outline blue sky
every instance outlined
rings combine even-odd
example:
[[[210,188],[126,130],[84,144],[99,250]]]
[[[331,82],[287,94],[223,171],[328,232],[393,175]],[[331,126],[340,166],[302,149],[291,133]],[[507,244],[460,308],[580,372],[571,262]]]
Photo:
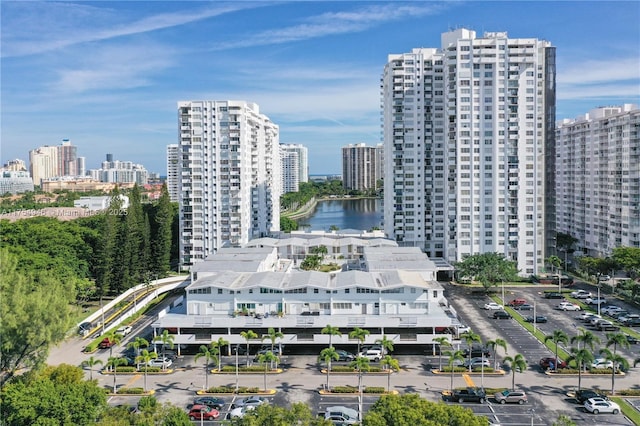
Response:
[[[1,160],[28,159],[28,151],[43,144],[55,145],[68,137],[87,160],[87,168],[97,168],[107,152],[117,159],[142,163],[150,170],[165,174],[165,146],[177,141],[177,101],[197,99],[235,99],[259,103],[262,112],[279,125],[281,143],[302,143],[308,147],[311,174],[340,173],[340,148],[346,144],[363,142],[371,145],[381,142],[379,79],[388,54],[408,52],[415,47],[440,47],[440,34],[453,27],[466,27],[478,31],[507,31],[512,38],[534,37],[551,41],[557,48],[557,119],[573,118],[598,106],[640,102],[640,2],[588,1],[485,2],[481,1],[343,2],[146,1],[25,2],[1,1]]]

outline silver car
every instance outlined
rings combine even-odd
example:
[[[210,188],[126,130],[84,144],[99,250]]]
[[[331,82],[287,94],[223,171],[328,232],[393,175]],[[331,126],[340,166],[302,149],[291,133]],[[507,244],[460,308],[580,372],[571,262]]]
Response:
[[[514,403],[523,404],[527,402],[527,397],[524,391],[518,390],[512,391],[506,390],[504,391],[495,393],[494,398],[497,402],[502,404],[509,403]]]

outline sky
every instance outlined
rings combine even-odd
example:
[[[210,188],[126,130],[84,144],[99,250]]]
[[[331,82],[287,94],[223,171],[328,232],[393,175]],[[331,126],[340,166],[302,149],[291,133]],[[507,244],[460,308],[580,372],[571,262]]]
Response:
[[[507,31],[510,38],[536,38],[548,40],[557,48],[557,119],[574,118],[600,106],[640,102],[640,1],[533,1],[372,2],[360,1],[229,1],[119,1],[48,2],[3,0],[0,4],[1,138],[0,162],[18,158],[28,161],[28,151],[42,145],[57,145],[68,138],[86,159],[87,169],[98,168],[108,152],[116,159],[141,163],[150,171],[166,175],[166,145],[178,142],[177,102],[181,100],[241,100],[258,103],[260,111],[280,126],[280,143],[301,143],[309,148],[310,174],[340,174],[341,147],[351,143],[380,144],[381,140],[380,78],[389,54],[406,53],[417,47],[440,47],[440,33],[462,26],[476,31]]]

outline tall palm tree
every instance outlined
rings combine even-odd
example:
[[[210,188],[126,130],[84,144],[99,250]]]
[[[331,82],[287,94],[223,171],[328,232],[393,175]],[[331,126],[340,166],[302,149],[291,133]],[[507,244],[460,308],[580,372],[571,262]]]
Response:
[[[613,346],[613,353],[616,354],[617,352],[617,348],[620,347],[625,348],[629,348],[630,344],[626,337],[623,333],[618,332],[616,333],[606,333],[607,340],[606,345],[607,348]]]
[[[160,335],[154,337],[153,341],[162,343],[162,358],[165,359],[166,349],[167,345],[170,349],[174,349],[174,344],[175,336],[169,333],[169,331],[165,329]],[[165,364],[163,361],[162,368],[164,370],[166,370]]]
[[[275,354],[274,350],[275,344],[278,339],[280,339],[284,338],[284,334],[280,331],[276,331],[273,327],[269,327],[268,330],[267,334],[263,334],[262,339],[262,341],[269,339],[271,343],[271,352]],[[281,347],[281,343],[279,353],[281,357],[282,354]],[[273,368],[273,365],[270,366]],[[276,363],[276,367],[277,369],[277,365]]]
[[[127,345],[127,348],[131,348],[135,350],[136,354],[136,357],[140,356],[140,351],[142,348],[146,348],[149,346],[149,342],[145,339],[139,336],[136,336],[134,340],[129,342]]]
[[[497,350],[500,346],[501,347],[505,350],[505,354],[507,354],[507,344],[505,340],[503,339],[497,338],[493,340],[489,340],[486,342],[486,346],[492,350],[494,354],[494,370],[497,369]]]
[[[600,344],[601,342],[600,338],[591,331],[585,329],[581,327],[578,328],[579,334],[571,338],[571,344],[578,343],[577,349],[580,349],[580,344],[584,344],[583,348],[590,348],[592,352],[596,344]]]
[[[445,347],[452,347],[451,343],[447,337],[442,336],[433,339],[434,342],[439,344],[439,369],[441,372],[442,368],[442,348]]]
[[[327,364],[327,378],[326,389],[329,390],[329,378],[331,371],[332,360],[339,360],[339,355],[334,347],[329,347],[324,349],[320,352],[319,359],[323,361]]]
[[[135,359],[136,363],[144,365],[144,387],[145,393],[147,390],[147,377],[148,363],[153,359],[157,359],[157,354],[155,351],[150,353],[147,349],[143,349],[139,355]]]
[[[117,367],[121,365],[126,365],[127,363],[126,359],[118,357],[109,357],[106,364],[107,367],[113,368],[113,375],[114,379],[113,384],[113,394],[117,393],[116,381],[117,377]]]
[[[481,339],[480,335],[471,331],[468,331],[460,335],[460,338],[466,342],[469,348],[468,352],[469,364],[469,372],[473,371],[472,370],[471,362],[472,354],[472,349],[473,343],[481,343]]]
[[[218,340],[211,343],[211,347],[216,349],[217,353],[217,368],[220,369],[222,364],[221,361],[222,348],[229,345],[228,341],[221,337],[219,337]]]
[[[400,369],[399,363],[398,360],[394,358],[389,355],[385,355],[385,357],[381,360],[381,364],[384,369],[384,366],[387,366],[389,371],[387,375],[388,381],[387,388],[387,392],[391,391],[390,390],[390,378],[393,371],[399,371]]]
[[[374,342],[377,344],[380,344],[383,349],[386,353],[390,353],[393,352],[394,348],[393,340],[386,337],[386,335],[382,335],[384,336],[380,339],[378,339]]]
[[[321,334],[325,334],[329,335],[329,346],[332,347],[332,336],[342,336],[342,333],[340,332],[339,327],[334,327],[329,324],[328,324],[321,330]]]
[[[209,377],[208,366],[212,360],[216,359],[217,352],[217,347],[214,347],[212,342],[211,346],[203,345],[200,346],[199,351],[195,356],[193,360],[197,362],[199,358],[204,358],[205,390],[209,389],[208,382],[208,375]]]
[[[615,375],[617,370],[625,370],[629,368],[629,363],[626,358],[612,351],[607,348],[600,349],[600,354],[603,354],[605,359],[612,362],[613,365],[611,379],[611,395],[615,395]]]
[[[110,332],[104,336],[109,339],[112,344],[109,348],[109,357],[112,357],[113,353],[113,347],[121,342],[123,338],[122,334],[118,333],[114,330]]]
[[[547,261],[552,267],[554,273],[558,271],[558,269],[562,264],[562,260],[557,256],[553,255],[546,259]]]
[[[249,354],[250,340],[254,340],[258,338],[258,335],[252,330],[245,330],[247,331],[242,331],[240,334],[243,339],[245,339],[247,347],[246,356],[246,365],[249,366]]]
[[[264,390],[266,393],[267,389],[267,369],[268,365],[274,362],[278,362],[278,358],[273,352],[269,351],[265,352],[267,353],[260,354],[258,358],[258,362],[264,364]]]
[[[544,340],[545,344],[549,341],[555,342],[555,358],[554,371],[557,371],[558,367],[558,349],[559,343],[568,343],[568,336],[564,331],[560,330],[554,330],[553,334],[545,336]]]
[[[349,333],[349,338],[352,339],[356,339],[358,340],[357,349],[357,353],[361,353],[361,344],[365,341],[367,336],[371,333],[370,332],[369,330],[358,328],[360,327],[356,327],[350,332]]]
[[[508,356],[504,358],[504,362],[511,367],[512,373],[512,390],[515,390],[515,376],[516,372],[524,372],[527,367],[527,363],[523,355],[519,354],[515,354],[515,356],[513,357]]]
[[[90,375],[90,380],[94,380],[92,375],[93,371],[93,367],[97,365],[102,365],[103,363],[104,362],[99,359],[97,359],[92,356],[89,357],[89,358],[83,361],[82,360],[81,366],[84,367],[89,367]]]
[[[578,392],[581,388],[581,377],[584,366],[593,361],[594,357],[592,351],[584,347],[582,349],[578,348],[571,348],[571,355],[567,361],[567,362],[572,361],[576,363],[578,368]]]
[[[362,380],[363,372],[370,370],[370,363],[368,358],[357,356],[350,364],[351,367],[355,369],[358,373],[358,388],[359,392],[362,392]]]
[[[450,369],[451,377],[451,383],[450,388],[453,393],[453,383],[454,379],[455,365],[456,361],[464,361],[463,351],[459,350],[454,351],[452,350],[450,351],[446,351],[445,354],[448,358],[448,365]]]

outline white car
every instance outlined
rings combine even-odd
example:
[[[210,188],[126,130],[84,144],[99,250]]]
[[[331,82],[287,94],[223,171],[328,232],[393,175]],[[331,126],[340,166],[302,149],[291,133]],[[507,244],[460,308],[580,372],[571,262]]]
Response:
[[[123,336],[123,337],[128,335],[132,331],[132,327],[130,326],[122,326],[116,330],[116,334],[119,334]]]
[[[362,352],[357,356],[362,357],[369,359],[369,361],[377,362],[381,360],[383,357],[383,353],[381,350],[369,349],[369,350]]]
[[[596,369],[606,369],[613,368],[613,362],[602,358],[598,358],[593,361],[591,365],[591,368]]]
[[[624,310],[621,307],[613,305],[609,305],[605,307],[602,307],[601,309],[601,313],[609,315],[614,312],[620,310]]]
[[[594,414],[605,413],[609,413],[618,414],[620,411],[620,406],[616,403],[609,400],[605,400],[601,398],[592,398],[585,401],[584,406],[587,411]]]
[[[347,407],[341,406],[326,407],[325,418],[326,420],[330,420],[333,424],[348,425],[354,425],[359,424],[359,415],[357,411],[353,409]]]
[[[585,303],[589,305],[601,305],[607,303],[606,299],[604,298],[590,297],[586,299],[585,298]]]
[[[247,411],[254,410],[256,406],[250,405],[246,406],[238,407],[230,411],[229,416],[230,419],[237,418],[243,418]]]
[[[565,311],[579,311],[582,309],[579,305],[567,302],[564,302],[557,306],[557,309]]]
[[[590,297],[593,295],[589,292],[584,290],[579,290],[571,292],[571,297],[578,299],[585,299]]]
[[[147,365],[151,367],[155,367],[166,368],[170,367],[172,365],[172,361],[168,358],[158,358],[148,361]]]
[[[501,305],[495,302],[490,302],[484,305],[484,307],[485,310],[501,310],[505,308]]]

